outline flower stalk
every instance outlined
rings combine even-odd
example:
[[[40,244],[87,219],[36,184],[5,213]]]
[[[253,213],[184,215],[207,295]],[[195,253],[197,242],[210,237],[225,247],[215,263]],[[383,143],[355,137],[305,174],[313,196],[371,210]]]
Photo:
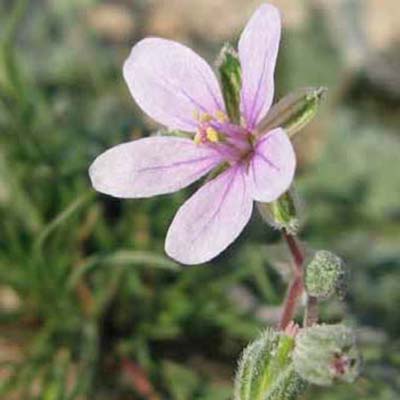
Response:
[[[279,329],[284,330],[293,319],[297,308],[298,303],[304,291],[304,287],[301,276],[296,276],[290,284],[286,297],[284,304],[282,313],[279,325]]]
[[[303,275],[303,271],[302,266],[304,262],[304,255],[295,236],[284,231],[282,234],[287,244],[293,258],[294,271],[295,275],[299,275],[301,276]]]
[[[301,249],[295,236],[288,233],[284,230],[282,234],[286,242],[293,259],[293,277],[288,290],[279,325],[280,330],[284,330],[293,319],[300,299],[304,291],[303,276],[303,269],[304,257],[302,249]]]

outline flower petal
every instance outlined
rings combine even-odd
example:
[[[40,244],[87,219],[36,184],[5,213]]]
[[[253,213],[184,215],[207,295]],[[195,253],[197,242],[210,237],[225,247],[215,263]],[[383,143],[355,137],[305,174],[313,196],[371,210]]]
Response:
[[[274,73],[280,40],[281,28],[281,23],[280,14],[277,8],[269,4],[264,4],[258,8],[251,18],[244,30],[241,36],[238,47],[242,70],[242,81],[241,108],[242,114],[245,118],[250,129],[254,129],[256,125],[269,109],[272,103],[274,94]]]
[[[230,245],[239,235],[249,220],[252,212],[253,202],[249,193],[242,167],[236,166],[229,169],[199,189],[178,211],[168,231],[165,248],[168,255],[181,263],[190,265],[204,263],[215,257]]]
[[[177,129],[191,132],[196,130],[198,123],[195,117],[196,113],[206,113],[214,115],[217,110],[224,110],[224,105],[218,82],[212,70],[204,60],[189,48],[173,41],[157,38],[149,38],[141,41],[133,47],[129,56],[124,65],[123,74],[133,97],[144,112],[155,120],[171,129]]]
[[[108,150],[95,159],[90,168],[89,173],[93,186],[97,191],[117,197],[124,198],[133,198],[146,197],[173,192],[189,185],[214,168],[221,160],[219,155],[212,149],[197,145],[191,140],[183,138],[169,137],[150,137],[118,145]]]
[[[270,202],[275,200],[287,190],[293,180],[296,166],[296,160],[294,150],[290,141],[283,129],[277,128],[264,135],[255,146],[254,155],[249,165],[248,178],[254,200],[264,202]]]

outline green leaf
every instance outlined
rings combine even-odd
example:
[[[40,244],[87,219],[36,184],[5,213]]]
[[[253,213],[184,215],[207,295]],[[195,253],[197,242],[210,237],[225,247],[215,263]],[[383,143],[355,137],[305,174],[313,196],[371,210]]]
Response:
[[[195,373],[186,367],[171,361],[165,361],[163,364],[163,374],[166,382],[168,386],[168,390],[172,398],[178,400],[183,400],[193,398],[193,395],[199,384],[199,380]]]
[[[0,68],[4,68],[5,78],[2,83],[8,84],[11,90],[16,92],[17,96],[19,96],[21,101],[23,99],[23,83],[22,83],[20,67],[16,59],[15,48],[15,42],[18,30],[24,16],[25,16],[29,2],[26,0],[19,0],[14,2],[13,8],[2,33],[2,37],[0,41],[0,57],[1,61]]]
[[[86,203],[94,198],[95,193],[91,191],[92,192],[86,192],[77,198],[65,209],[59,214],[46,226],[44,228],[37,238],[34,244],[35,249],[41,250],[45,241],[53,232],[56,229],[63,224],[78,210],[86,204]]]
[[[275,128],[279,127],[283,128],[290,137],[292,137],[309,123],[316,115],[320,103],[323,99],[327,89],[323,87],[313,88],[315,87],[306,87],[295,91],[286,96],[273,106],[267,114],[265,118],[261,121],[257,127],[257,131],[261,134],[269,131]]]
[[[241,69],[239,58],[236,52],[230,44],[225,44],[220,53],[217,64],[220,75],[222,90],[228,116],[231,122],[238,124],[240,123],[240,93],[242,84]]]
[[[96,268],[97,267],[106,265],[121,266],[128,266],[132,265],[147,266],[154,268],[172,271],[178,271],[180,268],[178,264],[170,260],[166,257],[152,253],[143,251],[127,250],[120,250],[111,254],[105,255],[93,256],[89,257],[83,261],[79,268],[75,269],[69,279],[69,286],[73,287],[83,275]]]

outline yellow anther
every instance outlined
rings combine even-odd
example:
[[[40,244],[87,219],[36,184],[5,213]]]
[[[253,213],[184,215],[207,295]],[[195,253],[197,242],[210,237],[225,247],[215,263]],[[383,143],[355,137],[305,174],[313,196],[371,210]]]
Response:
[[[198,131],[195,136],[193,140],[194,140],[195,144],[197,144],[197,145],[201,143],[202,140],[201,133]]]
[[[215,113],[216,119],[220,122],[225,122],[227,121],[227,117],[225,113],[223,111],[219,110],[218,109]]]
[[[209,122],[213,120],[213,117],[210,115],[206,113],[204,113],[200,115],[199,121],[204,123]]]
[[[214,128],[210,127],[208,127],[206,131],[206,136],[209,141],[214,143],[219,141],[218,133]]]

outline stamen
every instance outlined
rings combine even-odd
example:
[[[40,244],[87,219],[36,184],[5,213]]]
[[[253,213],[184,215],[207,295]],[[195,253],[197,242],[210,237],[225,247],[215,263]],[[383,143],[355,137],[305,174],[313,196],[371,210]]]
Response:
[[[215,143],[219,141],[219,137],[218,133],[214,128],[210,127],[209,126],[206,130],[206,136],[209,141],[213,143]]]
[[[213,120],[213,117],[211,115],[204,113],[200,115],[200,117],[199,121],[203,123],[205,123],[209,122]]]
[[[222,110],[218,110],[215,112],[215,116],[217,120],[217,121],[221,122],[221,123],[229,121],[228,120],[227,116]]]
[[[201,123],[204,123],[212,121],[214,118],[209,114],[201,112],[197,109],[196,108],[193,112],[193,118]]]
[[[202,135],[200,131],[197,131],[197,132],[193,140],[194,140],[195,144],[200,145],[198,144],[202,143],[203,139]]]
[[[200,126],[199,127],[193,139],[196,144],[215,143],[221,142],[220,141],[220,135],[218,131],[212,127],[204,124]]]

